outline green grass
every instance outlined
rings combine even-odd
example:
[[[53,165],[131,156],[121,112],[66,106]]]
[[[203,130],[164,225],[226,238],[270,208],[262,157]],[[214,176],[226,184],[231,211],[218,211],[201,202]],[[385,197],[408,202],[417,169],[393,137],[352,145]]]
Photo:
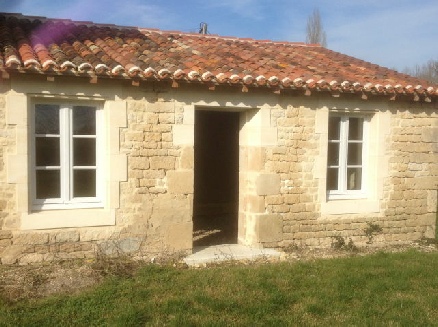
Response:
[[[409,251],[402,253],[380,253],[368,256],[319,260],[304,262],[290,262],[254,265],[225,265],[204,269],[185,269],[154,265],[148,265],[142,268],[131,278],[110,277],[103,283],[93,289],[74,296],[60,296],[37,300],[33,299],[13,304],[0,303],[0,326],[438,326],[438,252],[428,253]]]

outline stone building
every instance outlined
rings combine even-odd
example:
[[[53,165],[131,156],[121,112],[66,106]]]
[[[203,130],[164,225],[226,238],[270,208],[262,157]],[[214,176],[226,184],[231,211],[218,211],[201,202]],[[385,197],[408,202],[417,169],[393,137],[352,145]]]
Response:
[[[408,242],[426,237],[435,237],[438,173],[438,87],[422,80],[332,51],[318,45],[266,41],[112,26],[3,13],[0,17],[0,211],[0,257],[3,264],[20,263],[92,256],[101,251],[107,254],[131,254],[145,257],[192,251],[194,246],[227,243],[278,248],[292,246],[330,247],[333,239],[340,237],[360,245],[370,241],[369,227],[375,228],[373,244],[378,245]]]

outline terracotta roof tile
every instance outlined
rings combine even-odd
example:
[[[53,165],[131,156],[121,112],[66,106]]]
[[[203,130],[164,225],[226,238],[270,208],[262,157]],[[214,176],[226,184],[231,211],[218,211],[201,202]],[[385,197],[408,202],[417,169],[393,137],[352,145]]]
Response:
[[[414,94],[421,97],[427,101],[438,97],[438,86],[434,84],[364,61],[315,45],[301,43],[279,42],[195,34],[109,25],[36,17],[29,17],[17,14],[0,14],[0,70],[7,71],[50,73],[64,74],[73,73],[77,75],[93,73],[98,76],[166,80],[172,79],[180,81],[217,84],[242,85],[246,91],[250,87],[272,87],[276,89],[295,89],[340,92],[371,92],[377,94]]]

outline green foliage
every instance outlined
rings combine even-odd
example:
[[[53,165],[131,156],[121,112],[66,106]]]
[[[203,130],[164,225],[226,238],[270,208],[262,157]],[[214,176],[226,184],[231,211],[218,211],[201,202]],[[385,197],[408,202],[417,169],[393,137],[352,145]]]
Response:
[[[409,251],[402,253],[380,253],[368,256],[252,265],[227,265],[201,269],[180,269],[169,266],[147,265],[128,278],[111,275],[99,286],[77,295],[54,297],[36,300],[29,300],[13,304],[0,303],[0,326],[317,326],[436,326],[438,319],[438,252],[428,253]]]
[[[364,229],[365,235],[366,235],[368,239],[367,244],[372,244],[374,236],[379,233],[383,231],[382,227],[377,224],[367,222],[368,227]]]
[[[354,243],[351,238],[349,239],[348,244],[346,241],[344,237],[337,235],[339,236],[333,236],[332,239],[331,247],[336,250],[343,250],[353,252],[358,252],[358,248],[357,247]]]

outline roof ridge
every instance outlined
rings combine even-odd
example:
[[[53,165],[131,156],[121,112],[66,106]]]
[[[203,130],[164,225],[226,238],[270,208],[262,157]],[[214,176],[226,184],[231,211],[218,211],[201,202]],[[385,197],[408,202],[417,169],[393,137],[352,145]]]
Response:
[[[175,34],[193,36],[204,38],[213,38],[217,39],[241,41],[245,42],[260,43],[272,44],[287,45],[309,47],[323,47],[319,44],[307,43],[299,41],[276,40],[264,39],[257,39],[249,37],[243,37],[215,34],[203,34],[192,32],[186,32],[178,30],[167,30],[163,29],[134,26],[113,24],[109,23],[96,23],[92,21],[83,21],[64,18],[53,18],[42,16],[25,15],[21,13],[10,13],[0,12],[0,15],[24,19],[29,19],[40,20],[44,22],[50,21],[57,22],[68,22],[77,25],[97,26],[106,27],[111,27],[119,29],[135,29],[141,32],[149,31],[164,34]]]

